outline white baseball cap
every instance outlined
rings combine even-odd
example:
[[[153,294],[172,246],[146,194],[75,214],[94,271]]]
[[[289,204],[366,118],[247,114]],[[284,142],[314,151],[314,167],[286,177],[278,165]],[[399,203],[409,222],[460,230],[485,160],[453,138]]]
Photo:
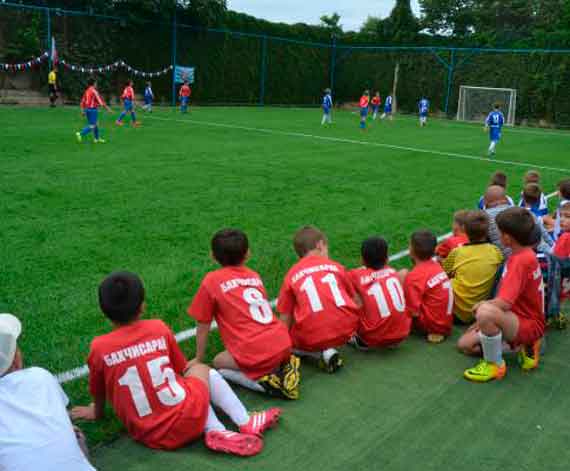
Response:
[[[21,333],[21,323],[13,314],[0,314],[0,377],[9,370],[13,363],[17,347],[17,340]]]

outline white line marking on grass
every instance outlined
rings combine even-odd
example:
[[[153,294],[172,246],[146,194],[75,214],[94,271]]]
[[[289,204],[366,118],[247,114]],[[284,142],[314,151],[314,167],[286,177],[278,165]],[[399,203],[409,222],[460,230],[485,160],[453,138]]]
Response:
[[[89,373],[89,369],[87,365],[83,365],[83,366],[75,368],[65,372],[60,373],[56,375],[59,383],[64,384],[82,378],[87,377]],[[194,327],[180,332],[175,335],[177,342],[180,343],[191,339],[196,336],[197,329]],[[402,259],[409,255],[409,250],[405,250],[390,256],[389,261],[392,262]],[[452,235],[452,233],[448,233],[438,237],[438,242],[439,242]],[[277,299],[275,299],[270,302],[272,308],[275,308],[277,303]],[[211,326],[211,330],[217,329],[217,325],[214,321]]]
[[[290,131],[282,131],[278,130],[212,122],[189,119],[182,120],[178,119],[161,118],[153,116],[148,119],[170,122],[193,124],[254,132],[293,137],[298,137],[314,139],[323,141],[379,147],[418,153],[429,154],[446,157],[477,161],[498,165],[508,165],[518,167],[546,170],[568,173],[570,169],[566,169],[515,161],[503,160],[495,160],[483,157],[449,152],[402,146],[384,143],[326,136],[322,136]]]

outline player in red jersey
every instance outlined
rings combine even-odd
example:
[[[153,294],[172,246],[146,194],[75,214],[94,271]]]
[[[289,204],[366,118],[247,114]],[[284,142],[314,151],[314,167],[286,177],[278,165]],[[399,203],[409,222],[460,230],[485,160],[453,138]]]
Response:
[[[564,202],[559,209],[560,225],[562,232],[555,244],[553,254],[560,258],[566,258],[570,257],[570,202]],[[561,299],[570,299],[570,279],[564,278],[562,282]]]
[[[364,267],[349,271],[349,275],[355,290],[361,299],[362,304],[360,321],[357,334],[352,337],[349,343],[359,350],[366,350],[370,347],[382,348],[396,346],[409,336],[411,325],[411,319],[406,313],[405,297],[398,274],[392,267],[388,266],[388,247],[386,241],[379,237],[371,237],[363,242],[361,248],[361,254]]]
[[[434,260],[437,241],[435,235],[429,231],[421,230],[412,234],[410,245],[410,256],[415,265],[411,271],[403,270],[399,273],[403,282],[408,314],[413,318],[413,326],[422,332],[427,333],[427,340],[431,343],[440,343],[451,334],[453,323],[453,308],[454,302],[451,282],[439,263]]]
[[[381,99],[380,94],[377,90],[374,97],[371,100],[372,109],[373,113],[372,119],[375,120],[377,119],[378,113],[380,107],[382,102]]]
[[[365,90],[359,101],[360,115],[360,128],[365,131],[366,125],[366,120],[368,115],[369,109],[370,94],[368,90]]]
[[[191,94],[191,89],[188,81],[185,81],[181,87],[179,92],[179,96],[181,105],[180,110],[183,114],[188,112],[188,107]]]
[[[193,361],[204,362],[209,332],[212,321],[216,321],[226,350],[218,354],[213,360],[213,364],[226,379],[252,390],[285,397],[291,399],[297,399],[299,395],[299,373],[300,359],[291,354],[292,343],[287,328],[274,315],[262,281],[258,273],[248,268],[245,263],[249,257],[249,243],[246,235],[243,231],[235,229],[222,229],[214,235],[211,242],[211,248],[214,259],[223,267],[209,273],[204,278],[187,312],[198,322],[196,341],[196,356]]]
[[[505,267],[496,297],[492,300],[479,303],[474,309],[477,327],[465,333],[462,339],[463,343],[480,344],[484,358],[474,367],[466,370],[463,375],[466,379],[479,382],[485,382],[495,379],[502,379],[506,373],[506,365],[502,357],[503,339],[514,348],[520,347],[518,359],[523,371],[535,370],[539,363],[541,344],[545,329],[544,300],[544,285],[541,270],[535,253],[532,248],[540,237],[540,233],[531,212],[523,208],[514,207],[506,210],[499,214],[496,220],[499,229],[502,244],[512,250],[512,254],[507,261]]]
[[[99,301],[101,309],[113,324],[113,331],[93,339],[88,360],[90,392],[95,402],[89,406],[73,408],[72,413],[74,419],[95,420],[103,418],[105,402],[108,400],[131,437],[151,448],[171,450],[179,448],[197,439],[205,432],[205,445],[214,450],[244,456],[256,455],[264,446],[260,435],[272,424],[263,413],[249,414],[228,384],[218,372],[196,362],[188,364],[171,330],[160,320],[140,320],[144,307],[144,287],[139,277],[129,272],[118,272],[107,277],[99,287]],[[212,405],[221,409],[240,428],[240,433],[228,431],[215,414]]]
[[[347,343],[358,328],[358,308],[353,299],[355,293],[344,267],[328,258],[328,243],[325,235],[315,227],[307,226],[296,232],[294,239],[294,248],[300,259],[286,274],[278,299],[277,309],[281,314],[281,318],[290,330],[295,353],[301,356],[317,359],[321,367],[332,374],[344,364],[336,348]]]
[[[469,239],[466,233],[465,226],[469,212],[465,210],[462,210],[455,212],[452,225],[452,235],[439,244],[436,248],[436,255],[440,261],[446,259],[451,251],[468,243]]]
[[[131,118],[131,124],[135,127],[139,125],[136,119],[136,115],[134,110],[136,105],[135,100],[135,94],[133,86],[133,81],[129,80],[126,85],[121,96],[124,104],[124,111],[120,115],[116,122],[117,125],[122,126],[124,117],[129,113]]]
[[[92,132],[93,132],[95,143],[105,143],[105,140],[99,137],[98,116],[98,109],[100,106],[104,107],[107,111],[111,112],[111,109],[109,108],[101,97],[96,88],[97,84],[94,78],[90,78],[88,81],[88,87],[82,97],[80,105],[82,112],[86,117],[88,125],[79,132],[76,132],[76,137],[79,143],[82,143],[83,137]]]

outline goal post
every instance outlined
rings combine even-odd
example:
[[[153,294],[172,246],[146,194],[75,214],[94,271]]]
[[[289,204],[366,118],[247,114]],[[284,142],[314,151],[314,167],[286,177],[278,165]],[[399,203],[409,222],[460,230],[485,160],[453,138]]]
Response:
[[[505,116],[505,125],[510,126],[515,126],[517,92],[515,89],[505,88],[496,88],[472,86],[460,86],[457,116],[457,121],[479,122],[483,122],[493,107],[495,103],[499,103]]]

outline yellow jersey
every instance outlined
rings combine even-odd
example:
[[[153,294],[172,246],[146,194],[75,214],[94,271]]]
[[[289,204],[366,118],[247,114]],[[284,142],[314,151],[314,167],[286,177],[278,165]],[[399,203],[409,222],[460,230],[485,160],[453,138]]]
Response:
[[[464,322],[471,322],[474,318],[472,310],[476,303],[487,299],[493,286],[498,268],[502,263],[504,258],[497,246],[487,242],[480,242],[467,244],[452,251],[443,263],[443,268],[451,279],[454,295],[454,314]]]
[[[56,78],[56,74],[54,71],[50,71],[48,75],[48,84],[51,85],[56,85],[57,77]]]

